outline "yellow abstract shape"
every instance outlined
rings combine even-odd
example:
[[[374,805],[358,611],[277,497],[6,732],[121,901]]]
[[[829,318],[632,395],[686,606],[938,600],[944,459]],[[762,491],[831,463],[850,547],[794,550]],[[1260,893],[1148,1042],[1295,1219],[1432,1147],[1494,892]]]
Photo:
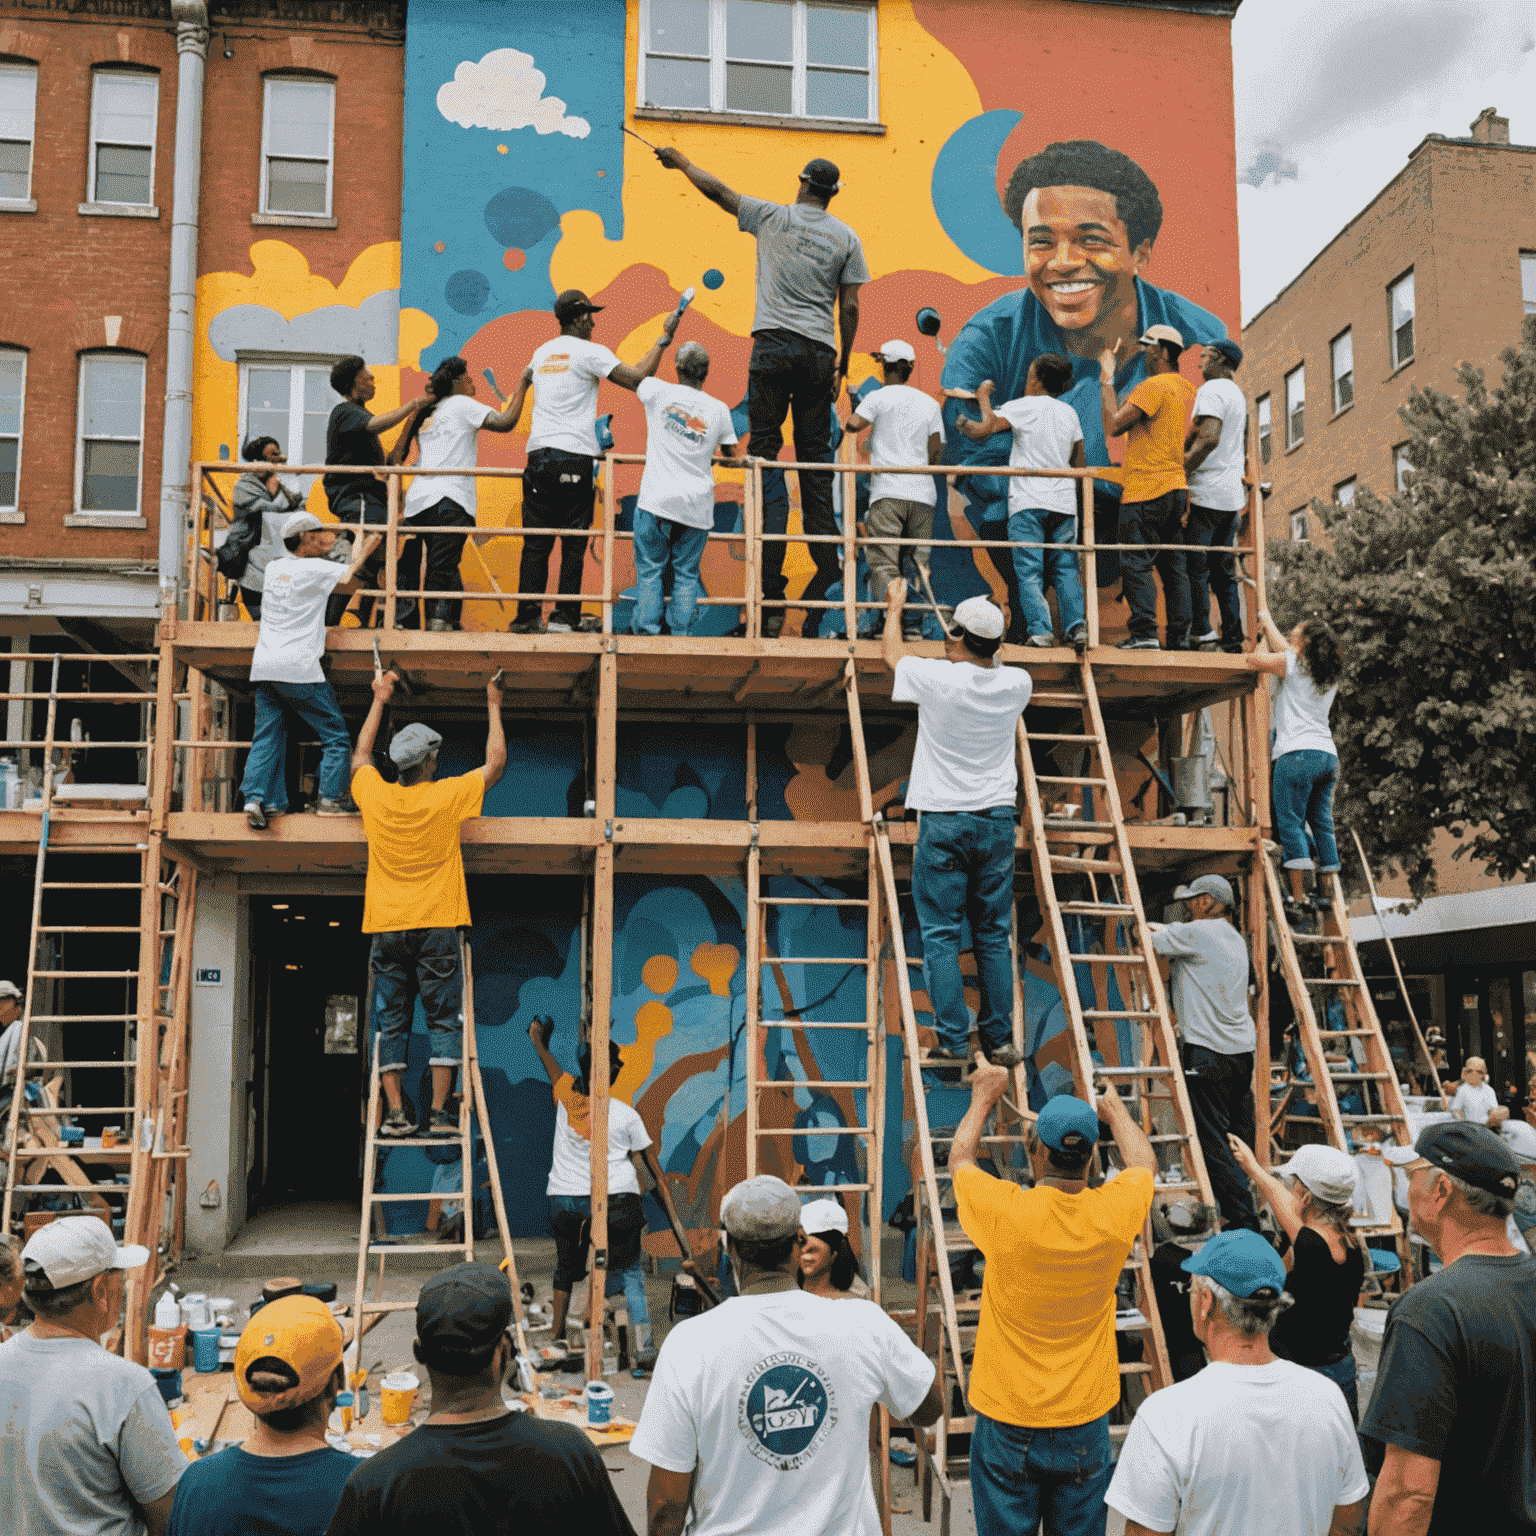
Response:
[[[399,363],[401,367],[409,367],[421,372],[420,353],[436,341],[439,329],[437,321],[427,312],[413,308],[406,308],[399,311]]]
[[[708,982],[712,996],[728,997],[730,981],[738,965],[740,953],[734,945],[702,943],[695,949],[690,959],[690,969],[697,975]]]
[[[613,1085],[613,1092],[627,1103],[633,1103],[634,1096],[641,1090],[652,1073],[657,1043],[671,1032],[673,1021],[672,1010],[663,1002],[653,998],[640,1005],[636,1012],[637,1039],[633,1046],[624,1047],[622,1052],[623,1066]]]
[[[666,955],[658,955],[650,958],[644,965],[641,972],[642,980],[646,987],[658,994],[664,995],[675,985],[679,971],[678,961],[673,957]]]

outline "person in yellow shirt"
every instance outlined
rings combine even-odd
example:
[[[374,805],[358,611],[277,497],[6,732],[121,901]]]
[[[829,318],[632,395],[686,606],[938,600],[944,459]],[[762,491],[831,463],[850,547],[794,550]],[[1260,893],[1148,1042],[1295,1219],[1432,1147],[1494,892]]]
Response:
[[[1043,1106],[1027,1145],[1035,1186],[1028,1189],[981,1171],[976,1162],[987,1117],[1011,1083],[1011,1073],[978,1057],[970,1108],[955,1133],[949,1158],[961,1227],[986,1258],[980,1319],[968,1396],[977,1423],[971,1442],[970,1476],[977,1536],[1012,1536],[1042,1528],[1061,1536],[1105,1536],[1105,1495],[1113,1471],[1107,1415],[1121,1397],[1115,1336],[1115,1289],[1127,1257],[1150,1212],[1157,1164],[1151,1143],[1111,1085],[1093,1104],[1061,1094]],[[1089,1189],[1086,1178],[1102,1120],[1110,1126],[1127,1165],[1113,1180]]]
[[[459,932],[471,925],[459,833],[460,823],[480,815],[485,792],[499,781],[506,764],[499,673],[486,685],[489,718],[485,766],[443,781],[436,780],[441,735],[418,722],[407,726],[393,737],[388,752],[398,771],[398,783],[387,783],[372,762],[381,719],[399,678],[387,671],[373,682],[374,701],[351,756],[351,792],[362,814],[369,850],[362,931],[374,935],[370,955],[375,1015],[380,1033],[381,1082],[388,1107],[378,1134],[393,1139],[418,1132],[404,1108],[401,1084],[417,995],[421,998],[431,1040],[432,1102],[429,1116],[420,1129],[431,1134],[456,1134],[459,1126],[445,1107],[461,1057],[463,980]]]
[[[1183,544],[1188,495],[1183,448],[1194,405],[1195,387],[1178,372],[1184,343],[1181,333],[1169,325],[1152,325],[1139,339],[1147,374],[1121,405],[1114,388],[1120,343],[1100,355],[1101,406],[1106,437],[1126,436],[1118,542],[1127,545]],[[1123,595],[1130,609],[1129,636],[1119,647],[1130,650],[1158,650],[1154,565],[1162,581],[1166,610],[1168,650],[1188,650],[1192,615],[1186,556],[1182,553],[1131,549],[1121,551]]]

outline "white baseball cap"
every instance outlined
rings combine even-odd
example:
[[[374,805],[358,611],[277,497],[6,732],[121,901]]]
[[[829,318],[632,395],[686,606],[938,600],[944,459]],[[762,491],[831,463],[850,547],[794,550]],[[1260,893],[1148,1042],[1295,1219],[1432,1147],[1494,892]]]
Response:
[[[38,1229],[24,1247],[21,1256],[27,1278],[39,1273],[51,1289],[58,1290],[89,1280],[106,1271],[134,1269],[143,1266],[150,1258],[150,1249],[141,1245],[117,1245],[107,1224],[95,1216],[61,1217]]]
[[[954,622],[970,634],[982,640],[1000,640],[1005,632],[1006,624],[1002,611],[987,598],[977,595],[966,599],[956,606],[953,612]]]
[[[1276,1176],[1293,1177],[1321,1200],[1335,1205],[1353,1202],[1358,1176],[1358,1169],[1352,1157],[1340,1149],[1320,1144],[1308,1144],[1298,1149],[1288,1163],[1273,1170]]]
[[[834,1231],[847,1235],[849,1229],[848,1217],[842,1202],[831,1198],[823,1198],[806,1203],[800,1212],[800,1224],[805,1233],[813,1235]]]
[[[1501,1134],[1509,1148],[1520,1162],[1528,1164],[1536,1164],[1536,1129],[1527,1122],[1511,1118],[1502,1125]]]
[[[19,1001],[23,999],[24,995],[19,987],[13,982],[7,979],[0,981],[0,998],[13,998]]]
[[[313,513],[301,510],[293,513],[284,520],[280,527],[280,537],[284,542],[305,532],[320,529],[323,525],[320,519]]]
[[[879,350],[871,355],[887,362],[906,361],[915,363],[916,357],[914,348],[906,341],[899,339],[894,339],[886,341]]]

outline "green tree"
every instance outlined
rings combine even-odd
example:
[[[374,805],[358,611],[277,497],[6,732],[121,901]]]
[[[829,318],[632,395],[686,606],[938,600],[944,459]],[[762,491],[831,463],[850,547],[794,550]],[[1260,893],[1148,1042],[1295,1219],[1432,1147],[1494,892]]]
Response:
[[[1284,631],[1303,617],[1320,615],[1339,631],[1348,654],[1332,717],[1341,770],[1335,817],[1359,832],[1375,869],[1403,871],[1416,897],[1436,889],[1430,842],[1440,828],[1462,841],[1456,851],[1505,881],[1536,873],[1536,468],[1536,316],[1528,316],[1521,346],[1503,352],[1504,381],[1491,391],[1481,370],[1464,364],[1458,374],[1464,401],[1434,390],[1415,390],[1400,413],[1411,432],[1405,490],[1383,500],[1362,487],[1351,507],[1314,502],[1327,542],[1270,543],[1270,597],[1276,620]]]

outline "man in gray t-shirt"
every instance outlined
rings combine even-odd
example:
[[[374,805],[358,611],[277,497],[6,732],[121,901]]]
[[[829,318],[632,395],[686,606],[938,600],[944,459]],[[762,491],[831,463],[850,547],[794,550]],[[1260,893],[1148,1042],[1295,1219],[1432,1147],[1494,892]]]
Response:
[[[859,322],[858,289],[870,277],[858,235],[826,210],[840,188],[840,170],[827,159],[812,159],[800,175],[798,197],[788,206],[740,195],[669,146],[656,151],[664,166],[682,171],[705,196],[737,218],[738,228],[757,238],[756,304],[748,399],[751,456],[777,459],[783,442],[782,425],[787,411],[793,413],[796,458],[801,462],[830,463],[833,406],[847,375]],[[803,529],[811,535],[838,534],[832,508],[832,474],[800,475]],[[821,601],[841,578],[837,543],[816,543],[808,546],[817,571],[802,596],[809,601]],[[770,540],[762,548],[762,596],[769,605],[781,604],[786,592],[783,541]],[[784,608],[771,605],[762,615],[763,635],[773,639],[783,630]],[[783,534],[787,523],[787,505],[764,509],[764,532]],[[810,608],[801,633],[808,637],[818,635],[823,609]],[[837,337],[834,341],[833,307],[837,310]]]
[[[1231,921],[1234,899],[1230,883],[1219,875],[1204,875],[1174,891],[1175,900],[1186,901],[1191,920],[1169,924],[1149,924],[1153,950],[1170,961],[1170,997],[1182,1036],[1181,1056],[1186,1085],[1215,1198],[1229,1227],[1259,1228],[1248,1182],[1236,1163],[1226,1138],[1230,1135],[1254,1146],[1255,1104],[1252,1090],[1256,1029],[1248,1008],[1249,957],[1246,943]]]

